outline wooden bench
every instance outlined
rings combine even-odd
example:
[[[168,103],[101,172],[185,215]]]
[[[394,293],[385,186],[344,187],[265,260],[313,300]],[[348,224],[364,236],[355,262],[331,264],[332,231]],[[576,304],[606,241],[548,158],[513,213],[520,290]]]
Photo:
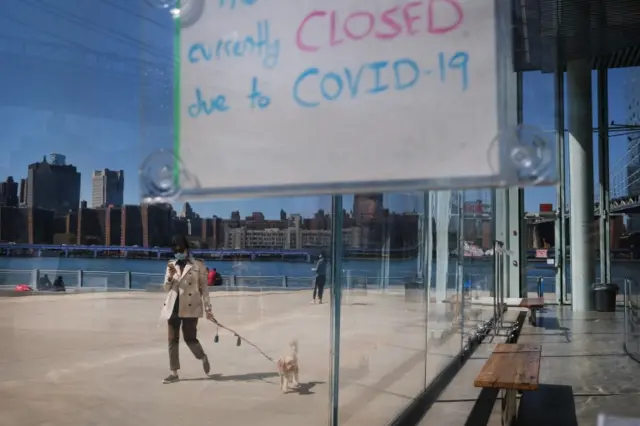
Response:
[[[517,391],[534,391],[538,389],[541,354],[541,346],[533,344],[498,344],[474,381],[474,387],[498,389],[501,391],[501,417],[503,426],[511,426],[515,424],[517,413]]]
[[[527,308],[530,311],[529,322],[532,326],[535,326],[537,322],[536,313],[540,309],[544,308],[544,300],[541,298],[523,298],[519,305],[519,307]]]

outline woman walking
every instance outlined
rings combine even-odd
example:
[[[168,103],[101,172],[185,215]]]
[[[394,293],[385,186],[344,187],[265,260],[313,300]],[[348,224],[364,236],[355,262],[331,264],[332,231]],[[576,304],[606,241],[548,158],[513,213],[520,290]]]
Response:
[[[207,319],[215,321],[212,311],[207,284],[207,269],[203,262],[195,259],[191,254],[186,236],[182,235],[173,238],[173,248],[175,259],[168,263],[165,277],[164,288],[166,292],[173,291],[177,293],[171,316],[168,320],[168,340],[170,375],[164,379],[164,384],[179,382],[178,370],[180,369],[179,348],[180,329],[182,329],[183,339],[196,358],[201,360],[205,374],[209,375],[210,367],[209,361],[197,337],[197,329],[198,319],[206,315]]]

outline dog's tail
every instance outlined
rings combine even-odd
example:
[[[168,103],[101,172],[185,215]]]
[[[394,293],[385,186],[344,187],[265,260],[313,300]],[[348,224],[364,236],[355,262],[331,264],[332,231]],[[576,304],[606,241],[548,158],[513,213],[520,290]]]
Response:
[[[290,343],[290,346],[293,353],[297,354],[298,352],[298,340],[294,338]]]

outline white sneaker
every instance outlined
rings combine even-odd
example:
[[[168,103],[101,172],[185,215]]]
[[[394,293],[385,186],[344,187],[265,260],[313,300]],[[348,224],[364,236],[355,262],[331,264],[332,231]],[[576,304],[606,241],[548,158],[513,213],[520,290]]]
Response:
[[[316,300],[314,299],[309,303],[314,304],[316,304]]]

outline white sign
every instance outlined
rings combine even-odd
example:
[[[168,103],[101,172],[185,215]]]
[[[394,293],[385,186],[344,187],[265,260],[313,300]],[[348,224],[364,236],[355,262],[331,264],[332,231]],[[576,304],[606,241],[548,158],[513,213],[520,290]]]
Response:
[[[182,29],[179,38],[179,95],[176,99],[179,116],[177,143],[179,155],[188,172],[196,177],[202,188],[218,191],[252,188],[278,188],[281,193],[293,185],[309,186],[319,191],[341,184],[356,185],[451,178],[477,178],[497,175],[497,150],[489,148],[498,132],[496,29],[494,0],[427,0],[405,1],[379,0],[279,0],[206,0],[201,16]]]

